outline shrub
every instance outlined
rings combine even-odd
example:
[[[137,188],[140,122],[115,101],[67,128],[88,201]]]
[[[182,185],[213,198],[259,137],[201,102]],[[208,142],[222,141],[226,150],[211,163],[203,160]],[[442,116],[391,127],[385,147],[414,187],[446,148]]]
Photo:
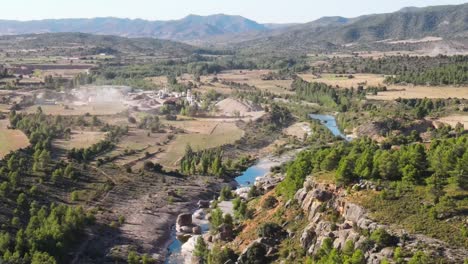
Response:
[[[277,238],[284,233],[284,229],[283,231],[282,227],[275,223],[268,222],[268,223],[263,224],[257,231],[259,237],[272,238]]]
[[[377,246],[381,248],[394,245],[394,237],[387,233],[384,229],[380,228],[372,232],[372,233],[370,237],[371,240],[376,243]]]
[[[274,196],[268,196],[264,201],[262,205],[262,208],[267,209],[271,209],[275,207],[278,201],[277,200]]]

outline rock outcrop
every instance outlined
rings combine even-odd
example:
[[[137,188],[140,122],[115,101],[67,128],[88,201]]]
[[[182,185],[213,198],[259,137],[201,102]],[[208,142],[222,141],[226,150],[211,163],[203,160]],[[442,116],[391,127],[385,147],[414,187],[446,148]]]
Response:
[[[303,248],[311,255],[317,253],[326,237],[332,239],[334,248],[342,249],[348,240],[353,241],[356,247],[360,247],[369,239],[361,233],[371,233],[378,229],[383,229],[395,238],[397,246],[404,247],[406,251],[416,252],[422,248],[431,256],[445,259],[453,263],[463,263],[464,259],[468,254],[468,250],[452,248],[445,242],[422,235],[414,235],[408,234],[403,230],[394,229],[388,226],[379,224],[369,218],[366,210],[361,206],[351,202],[346,199],[346,190],[339,189],[334,185],[315,182],[313,179],[309,179],[304,183],[304,187],[296,193],[295,198],[299,203],[305,214],[309,222],[308,226],[303,230],[300,236],[300,242]],[[379,263],[383,258],[391,259],[393,254],[393,247],[373,247],[364,252],[368,263]],[[328,221],[324,214],[324,208],[336,211],[340,215],[343,220],[339,223],[335,223]]]
[[[187,214],[179,214],[176,223],[176,230],[178,233],[193,234],[200,234],[201,230],[200,226],[193,224],[192,218],[192,214],[187,213]]]

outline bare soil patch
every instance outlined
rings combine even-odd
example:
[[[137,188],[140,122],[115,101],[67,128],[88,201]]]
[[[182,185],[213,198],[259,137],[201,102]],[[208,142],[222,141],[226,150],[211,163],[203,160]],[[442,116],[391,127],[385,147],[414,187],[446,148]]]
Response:
[[[2,158],[6,155],[12,151],[18,150],[18,149],[27,147],[30,143],[26,135],[20,130],[16,130],[8,129],[9,121],[7,120],[0,120],[0,158]]]
[[[465,130],[468,130],[468,115],[449,115],[451,116],[442,117],[435,120],[435,122],[438,122],[450,125],[450,126],[454,127],[458,124],[456,123],[460,123],[464,125]]]

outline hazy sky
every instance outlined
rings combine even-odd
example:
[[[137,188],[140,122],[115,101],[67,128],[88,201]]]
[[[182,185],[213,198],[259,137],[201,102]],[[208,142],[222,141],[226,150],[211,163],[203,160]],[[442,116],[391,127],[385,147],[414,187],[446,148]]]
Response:
[[[365,14],[392,12],[407,6],[419,6],[457,4],[468,2],[467,0],[11,0],[2,2],[0,19],[28,20],[50,18],[84,18],[110,16],[126,18],[140,18],[152,20],[163,20],[178,19],[190,14],[207,15],[221,13],[236,15],[241,15],[259,22],[268,23],[303,22],[308,22],[323,16],[338,16],[353,17]]]

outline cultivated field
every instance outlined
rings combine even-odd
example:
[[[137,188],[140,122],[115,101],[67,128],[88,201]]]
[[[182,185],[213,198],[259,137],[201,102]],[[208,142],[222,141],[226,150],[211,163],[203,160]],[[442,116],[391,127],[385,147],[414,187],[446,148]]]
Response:
[[[244,83],[249,85],[254,86],[262,90],[271,92],[277,94],[293,94],[293,92],[289,90],[292,82],[292,80],[262,80],[262,75],[269,74],[270,70],[233,70],[229,71],[224,71],[217,75],[218,79],[230,82],[234,82],[244,84]]]
[[[342,75],[342,76],[334,74],[324,74],[319,77],[312,74],[300,74],[299,76],[303,79],[310,82],[321,82],[330,85],[334,86],[338,85],[340,87],[344,88],[348,88],[352,87],[356,88],[360,85],[371,86],[376,86],[383,85],[384,77],[385,76],[373,74],[354,74],[354,78],[350,79],[347,75]]]
[[[54,146],[66,150],[70,150],[73,148],[87,148],[100,141],[104,139],[105,135],[105,132],[96,131],[76,130],[72,130],[71,136],[69,140],[62,139],[54,141]]]
[[[376,96],[370,95],[366,97],[370,99],[381,100],[393,100],[399,98],[439,98],[453,98],[468,99],[468,87],[442,86],[438,87],[428,86],[410,86],[396,85],[388,86],[388,91],[380,92]]]
[[[19,130],[11,130],[7,128],[9,123],[9,120],[0,120],[0,158],[2,158],[10,152],[18,149],[27,147],[29,145],[29,141],[25,134]]]
[[[166,151],[152,161],[162,164],[162,165],[173,168],[177,166],[177,163],[184,154],[186,146],[190,144],[194,150],[199,150],[217,147],[227,144],[233,143],[243,136],[243,131],[237,127],[234,123],[222,122],[207,122],[201,121],[197,122],[189,121],[182,121],[179,127],[183,127],[187,131],[200,131],[195,133],[185,134],[178,134],[175,140],[170,143]]]

